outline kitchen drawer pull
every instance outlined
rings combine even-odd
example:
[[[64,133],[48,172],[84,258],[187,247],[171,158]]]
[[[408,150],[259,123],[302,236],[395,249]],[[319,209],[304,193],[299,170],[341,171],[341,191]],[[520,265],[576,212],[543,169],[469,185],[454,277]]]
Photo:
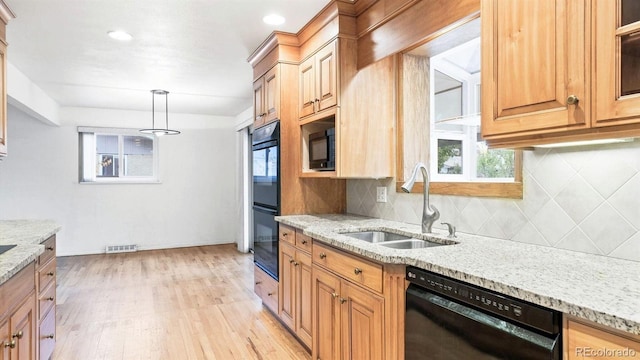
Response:
[[[52,251],[54,250],[54,247],[46,247],[47,250]]]
[[[307,244],[307,240],[303,240],[300,242],[304,245]]]
[[[354,270],[354,274],[357,275],[361,274],[362,272],[363,271],[359,268],[355,268]]]
[[[42,338],[49,339],[54,339],[54,334],[49,334],[51,335],[47,335]]]
[[[256,280],[255,285],[259,285],[262,284],[262,281],[257,281]]]
[[[9,348],[14,349],[16,346],[16,342],[17,341],[13,340],[10,342],[6,342],[4,345],[5,348]]]
[[[55,272],[49,272],[45,275],[52,276],[56,275],[53,273]]]
[[[269,293],[266,294],[271,297],[274,293],[273,292],[269,292]]]
[[[319,256],[320,259],[324,259],[326,258],[326,254],[323,252],[324,253],[320,253]]]
[[[19,332],[12,335],[12,339],[13,338],[21,339],[22,338],[24,334],[23,335],[23,331],[19,331]]]
[[[289,234],[285,232],[284,234],[283,232],[283,237],[289,236],[287,235]]]

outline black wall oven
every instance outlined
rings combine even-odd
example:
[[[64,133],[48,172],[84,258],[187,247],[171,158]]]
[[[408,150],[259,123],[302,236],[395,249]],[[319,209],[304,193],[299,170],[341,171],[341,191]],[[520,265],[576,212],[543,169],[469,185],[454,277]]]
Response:
[[[255,264],[278,281],[278,225],[274,218],[280,214],[280,155],[279,148],[280,133],[279,122],[273,122],[254,131],[252,141],[253,212],[253,248]]]
[[[412,267],[407,267],[407,279],[410,283],[406,296],[405,349],[405,359],[459,360],[463,359],[486,360],[505,359],[524,360],[561,359],[561,316],[559,312],[548,309],[449,278]]]

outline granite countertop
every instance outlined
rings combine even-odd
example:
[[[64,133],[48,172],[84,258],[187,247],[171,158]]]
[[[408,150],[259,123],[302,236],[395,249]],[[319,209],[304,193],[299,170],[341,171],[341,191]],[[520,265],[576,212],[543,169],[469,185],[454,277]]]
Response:
[[[51,220],[0,220],[0,245],[17,245],[17,246],[0,255],[0,286],[34,260],[44,252],[44,246],[40,244],[59,231],[61,227]]]
[[[498,239],[458,233],[455,240],[458,244],[418,249],[403,250],[388,248],[346,236],[340,233],[367,230],[384,230],[439,242],[448,241],[446,232],[436,229],[434,234],[422,235],[418,225],[351,215],[294,215],[275,217],[278,222],[303,230],[304,234],[339,248],[385,263],[411,265],[569,314],[640,336],[640,262],[630,261]]]

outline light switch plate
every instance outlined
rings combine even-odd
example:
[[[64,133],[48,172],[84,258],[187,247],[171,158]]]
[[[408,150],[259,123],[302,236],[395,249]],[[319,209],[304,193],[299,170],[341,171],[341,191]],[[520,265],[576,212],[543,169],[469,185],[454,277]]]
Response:
[[[385,187],[377,187],[376,190],[376,201],[382,203],[386,203],[387,201],[387,188]]]

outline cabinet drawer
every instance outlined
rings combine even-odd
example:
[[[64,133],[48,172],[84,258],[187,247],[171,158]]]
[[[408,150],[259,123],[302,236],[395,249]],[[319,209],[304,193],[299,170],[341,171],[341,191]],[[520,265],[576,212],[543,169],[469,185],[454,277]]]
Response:
[[[286,242],[292,244],[290,245],[295,245],[296,233],[294,228],[281,224],[279,224],[279,239]]]
[[[56,253],[56,240],[55,236],[56,235],[52,236],[43,243],[42,244],[45,248],[45,252],[38,257],[38,264],[42,265],[47,263],[50,259],[54,258]]]
[[[56,285],[54,280],[43,292],[39,293],[38,300],[38,319],[41,320],[54,305],[56,301],[55,297],[56,293]]]
[[[312,238],[298,231],[296,234],[296,247],[304,251],[311,252],[312,248],[312,242],[313,244]]]
[[[44,360],[49,359],[53,352],[55,345],[55,331],[56,311],[55,307],[45,315],[46,316],[39,326],[39,340],[39,359]]]
[[[313,263],[324,267],[353,282],[364,286],[378,292],[382,292],[383,272],[382,265],[371,262],[353,255],[348,254],[340,250],[316,243],[312,244],[313,252],[312,250]]]
[[[41,293],[49,284],[55,280],[56,272],[56,259],[52,259],[45,264],[40,266],[37,271],[39,280],[38,285],[38,293]]]
[[[272,278],[258,267],[254,265],[254,291],[262,300],[263,304],[273,311],[274,313],[278,314],[278,282]]]

